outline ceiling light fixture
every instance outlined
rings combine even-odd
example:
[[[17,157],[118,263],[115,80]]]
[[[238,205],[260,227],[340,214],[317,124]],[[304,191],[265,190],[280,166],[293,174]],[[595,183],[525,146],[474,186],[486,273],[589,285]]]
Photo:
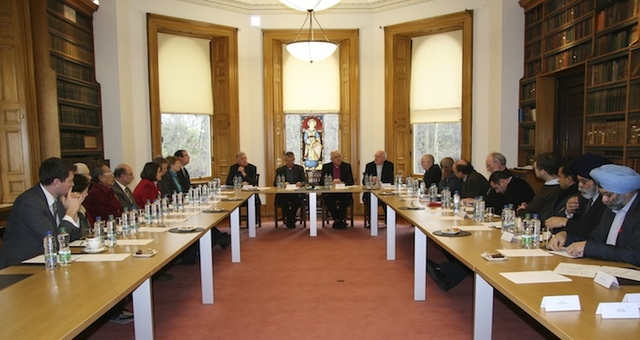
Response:
[[[297,10],[304,11],[312,10],[316,11],[320,11],[331,7],[335,5],[342,0],[280,0],[280,2],[289,7]]]
[[[321,26],[317,20],[314,10],[307,10],[307,16],[294,41],[286,45],[286,48],[291,55],[298,59],[312,63],[315,61],[319,61],[327,58],[333,54],[337,48],[337,44],[330,42]],[[314,40],[313,23],[314,19],[324,36],[325,41],[319,40]],[[309,29],[308,40],[298,40],[298,39],[308,20],[309,22]]]

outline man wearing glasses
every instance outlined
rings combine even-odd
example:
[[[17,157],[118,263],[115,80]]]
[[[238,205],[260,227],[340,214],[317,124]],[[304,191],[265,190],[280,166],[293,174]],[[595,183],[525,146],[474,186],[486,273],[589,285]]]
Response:
[[[119,200],[123,208],[127,208],[130,210],[137,208],[133,195],[132,190],[127,186],[134,180],[134,175],[130,166],[126,164],[119,164],[114,171],[115,183],[111,187],[116,196]]]
[[[105,221],[109,215],[114,215],[114,217],[120,217],[122,213],[123,207],[111,187],[115,184],[115,178],[109,167],[106,164],[101,166],[95,167],[91,170],[92,184],[87,197],[83,203],[90,217],[94,219],[99,216]],[[88,222],[93,223],[93,219]]]
[[[607,207],[597,228],[590,234],[586,240],[578,238],[574,233],[562,232],[557,234],[550,240],[549,245],[553,250],[559,250],[566,246],[567,253],[574,256],[581,256],[625,263],[640,265],[640,201],[637,197],[640,186],[640,175],[629,167],[613,164],[607,164],[595,169],[590,172],[590,176],[598,183],[598,191],[602,198],[602,202]]]

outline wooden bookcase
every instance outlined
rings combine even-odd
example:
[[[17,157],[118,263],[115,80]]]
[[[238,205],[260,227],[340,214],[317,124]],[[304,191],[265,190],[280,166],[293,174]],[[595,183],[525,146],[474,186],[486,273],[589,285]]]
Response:
[[[628,165],[640,171],[640,59],[640,45],[638,39],[639,0],[521,0],[520,4],[525,10],[525,48],[524,75],[520,82],[519,129],[519,140],[518,165],[532,165],[532,158],[535,154],[554,150],[554,121],[561,112],[556,112],[556,78],[569,71],[585,72],[584,106],[582,151],[607,156],[617,163]]]
[[[93,25],[93,14],[99,7],[89,0],[46,0],[46,5],[40,1],[31,7],[36,63],[40,63],[42,68],[47,69],[38,81],[38,88],[40,97],[54,96],[49,93],[55,93],[55,98],[50,98],[50,103],[55,103],[54,107],[43,108],[42,114],[49,116],[47,123],[57,123],[59,150],[61,158],[74,162],[84,162],[90,167],[102,164],[104,159],[100,86],[95,77],[95,67]],[[44,140],[54,141],[56,136],[53,134]]]

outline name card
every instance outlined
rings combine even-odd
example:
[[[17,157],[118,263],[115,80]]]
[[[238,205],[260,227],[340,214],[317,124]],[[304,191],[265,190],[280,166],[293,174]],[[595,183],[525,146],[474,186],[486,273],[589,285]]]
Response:
[[[594,282],[608,289],[609,289],[613,286],[614,287],[619,288],[619,284],[616,277],[612,275],[606,273],[602,271],[597,271],[596,275],[594,278]]]
[[[640,311],[637,303],[633,302],[610,302],[606,303],[599,303],[598,308],[597,306],[596,314],[600,314],[603,319],[635,319],[640,318]]]
[[[296,190],[298,187],[297,188],[296,184],[287,184],[285,188],[287,190]]]
[[[335,184],[335,188],[337,189],[344,188],[346,187],[344,183],[337,183],[339,184]]]
[[[634,302],[638,304],[640,309],[640,293],[626,293],[622,301],[623,302]]]
[[[467,214],[464,210],[460,210],[457,215],[459,217],[463,219],[467,218],[468,215]]]
[[[581,309],[580,303],[578,295],[563,295],[561,296],[544,296],[541,302],[541,308],[545,309],[546,312],[567,311],[580,311]]]
[[[501,240],[508,242],[513,242],[517,240],[517,236],[510,232],[503,232],[501,238]]]
[[[251,189],[255,186],[248,184],[245,185],[244,184],[242,188],[246,190],[247,189]]]

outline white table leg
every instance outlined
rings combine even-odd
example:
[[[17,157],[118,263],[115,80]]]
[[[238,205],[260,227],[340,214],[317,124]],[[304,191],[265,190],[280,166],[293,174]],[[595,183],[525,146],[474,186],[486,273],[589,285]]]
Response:
[[[414,230],[414,295],[414,301],[426,301],[426,274],[427,252],[427,236],[419,228],[415,227]]]
[[[372,193],[370,193],[370,220],[371,236],[378,236],[378,198]]]
[[[214,304],[213,271],[213,257],[212,253],[211,230],[209,230],[199,239],[200,255],[201,278],[202,294],[202,304]]]
[[[396,252],[395,247],[396,249],[396,212],[390,207],[392,206],[387,205],[387,260],[395,260]]]
[[[231,259],[233,263],[240,263],[240,233],[239,212],[240,208],[238,206],[230,215],[231,240],[231,252],[232,254]]]
[[[493,298],[494,292],[493,287],[489,284],[479,275],[475,273],[474,311],[474,339],[491,339],[492,335]]]
[[[314,192],[310,192],[308,201],[309,205],[309,211],[310,233],[310,237],[316,237],[317,235],[317,194]]]
[[[134,322],[135,338],[139,340],[142,339],[154,339],[153,311],[151,285],[151,278],[149,277],[135,290],[133,292],[133,304],[135,312]]]
[[[256,216],[255,195],[257,194],[252,194],[254,195],[251,195],[247,202],[248,206],[248,211],[247,222],[249,233],[249,238],[255,238],[256,236]]]

